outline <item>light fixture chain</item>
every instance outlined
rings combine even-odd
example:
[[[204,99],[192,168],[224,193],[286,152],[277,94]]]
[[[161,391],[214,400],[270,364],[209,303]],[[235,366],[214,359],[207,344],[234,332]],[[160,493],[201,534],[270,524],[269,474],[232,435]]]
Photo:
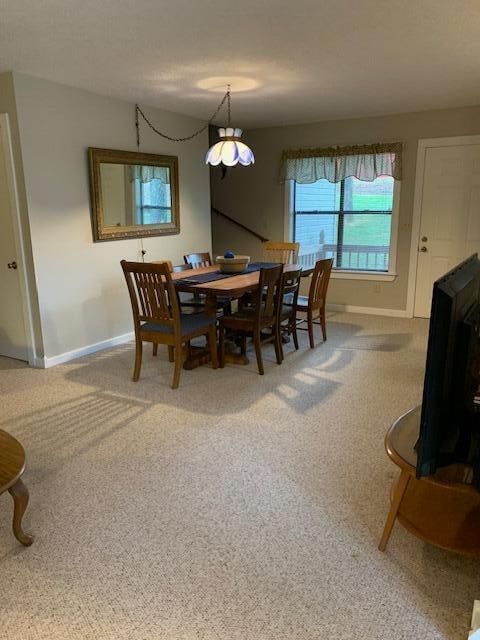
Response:
[[[137,104],[135,106],[135,122],[137,137],[137,148],[140,144],[139,122],[138,115],[140,114],[146,123],[155,133],[168,140],[174,142],[182,142],[190,140],[199,135],[206,130],[218,114],[227,100],[228,108],[228,122],[230,125],[230,85],[228,89],[215,111],[206,124],[189,136],[176,138],[175,137],[171,137],[160,131],[156,128]]]
[[[231,121],[231,97],[230,92],[231,94],[230,87],[230,83],[227,87],[227,93],[226,91],[227,101],[227,127],[230,127]]]

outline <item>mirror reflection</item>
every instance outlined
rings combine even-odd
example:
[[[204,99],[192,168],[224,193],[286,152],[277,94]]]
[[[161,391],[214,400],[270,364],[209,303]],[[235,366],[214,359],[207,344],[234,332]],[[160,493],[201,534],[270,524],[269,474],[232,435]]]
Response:
[[[172,216],[170,182],[170,171],[168,167],[162,167],[105,163],[100,163],[100,171],[103,208],[103,220],[105,225],[115,227],[164,224],[172,222]]]
[[[105,240],[179,233],[177,157],[163,156],[91,148],[89,152],[92,201],[92,221],[94,240]]]

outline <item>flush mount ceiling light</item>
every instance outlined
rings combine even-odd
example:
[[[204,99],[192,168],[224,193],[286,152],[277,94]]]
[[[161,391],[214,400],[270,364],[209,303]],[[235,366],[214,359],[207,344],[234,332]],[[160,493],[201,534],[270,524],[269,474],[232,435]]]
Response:
[[[212,116],[205,125],[189,136],[181,138],[177,138],[171,137],[155,128],[138,105],[135,105],[135,121],[137,140],[137,147],[140,147],[139,115],[145,122],[155,133],[168,140],[175,142],[182,142],[190,140],[202,133],[209,127],[226,102],[227,104],[227,126],[219,128],[219,136],[220,140],[209,149],[206,155],[205,163],[214,166],[222,164],[226,167],[231,167],[239,164],[246,166],[254,163],[254,155],[251,149],[241,141],[242,129],[231,127],[231,94],[230,85],[228,85],[227,90],[220,103]]]

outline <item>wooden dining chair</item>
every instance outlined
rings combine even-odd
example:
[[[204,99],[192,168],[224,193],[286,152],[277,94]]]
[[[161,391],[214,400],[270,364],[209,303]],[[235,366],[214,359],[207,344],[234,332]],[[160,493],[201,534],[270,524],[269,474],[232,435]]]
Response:
[[[210,254],[207,251],[202,253],[193,253],[185,255],[184,254],[184,258],[185,264],[189,264],[192,268],[196,268],[212,266],[213,264]]]
[[[174,273],[188,271],[192,269],[193,267],[189,264],[181,264],[177,265],[173,265],[170,271]]]
[[[193,253],[184,255],[185,264],[190,265],[190,267],[194,269],[203,267],[214,266],[210,255],[207,251],[202,253]],[[217,299],[217,307],[218,311],[227,314],[231,314],[231,300],[226,297],[219,296]],[[200,302],[205,300],[205,296],[197,296],[196,300]]]
[[[285,264],[294,264],[297,262],[300,244],[297,242],[281,242],[267,241],[263,243],[263,253],[266,261],[271,262],[277,262]]]
[[[206,335],[213,368],[217,368],[216,319],[205,314],[181,314],[177,296],[167,263],[158,263],[128,262],[122,259],[121,264],[127,284],[131,302],[134,322],[136,348],[133,381],[138,381],[142,362],[143,341],[168,345],[169,360],[175,362],[172,388],[178,388],[184,354],[184,348],[194,337]]]
[[[280,333],[283,334],[292,335],[295,348],[298,351],[297,320],[297,303],[299,294],[299,290],[302,274],[302,268],[294,271],[284,272],[282,278],[282,288],[281,292],[282,298],[282,303],[280,307],[279,317]],[[282,359],[284,358],[282,341],[280,340]]]
[[[230,315],[225,315],[219,319],[219,333],[220,367],[225,367],[225,331],[227,330],[242,337],[242,356],[246,351],[246,337],[252,337],[255,348],[258,369],[260,375],[264,375],[264,369],[261,348],[263,344],[273,342],[278,365],[282,363],[281,338],[279,328],[279,312],[281,300],[281,292],[283,268],[283,264],[273,267],[261,269],[259,275],[259,284],[256,292],[252,295],[253,305]],[[265,330],[271,330],[267,336],[261,333]]]
[[[309,289],[308,297],[304,296],[298,296],[296,308],[297,312],[302,312],[307,314],[306,318],[297,319],[297,328],[305,330],[305,327],[299,326],[302,322],[307,322],[307,327],[309,334],[310,347],[314,349],[314,343],[313,324],[319,324],[322,328],[323,341],[327,341],[325,309],[327,292],[333,263],[333,259],[324,259],[316,262]]]

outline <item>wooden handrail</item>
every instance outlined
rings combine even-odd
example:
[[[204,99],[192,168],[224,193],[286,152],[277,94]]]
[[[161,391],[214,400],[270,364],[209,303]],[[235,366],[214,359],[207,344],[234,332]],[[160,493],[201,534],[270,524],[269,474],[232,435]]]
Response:
[[[256,232],[224,213],[212,206],[211,211],[222,217],[241,228],[247,232],[254,236],[262,242],[267,242],[269,239],[262,236]]]

